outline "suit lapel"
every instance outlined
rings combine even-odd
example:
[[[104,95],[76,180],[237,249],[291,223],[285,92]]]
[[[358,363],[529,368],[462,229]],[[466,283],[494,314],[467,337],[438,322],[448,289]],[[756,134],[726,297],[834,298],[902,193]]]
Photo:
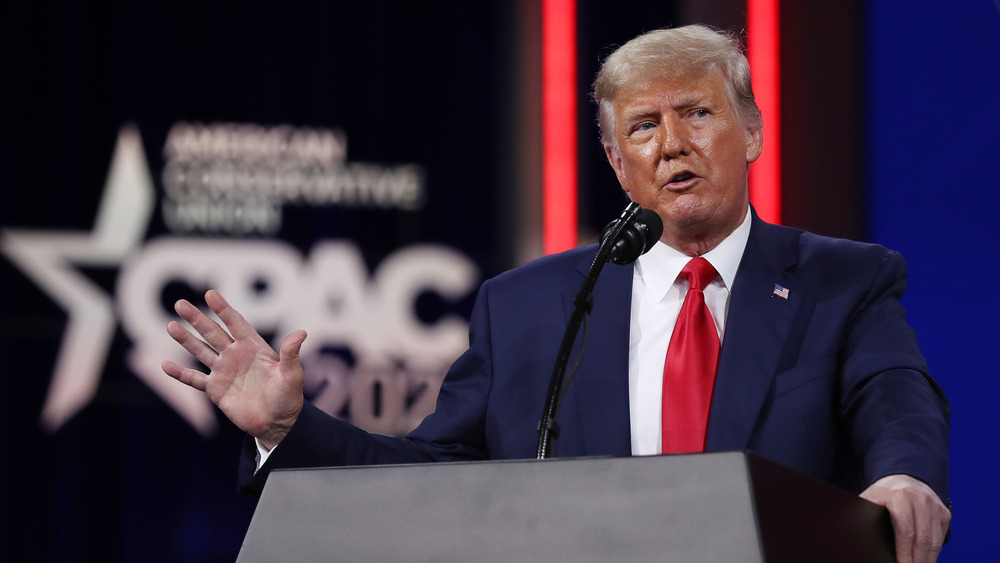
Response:
[[[631,451],[628,387],[628,351],[631,291],[633,267],[608,264],[604,268],[593,292],[593,308],[589,321],[586,349],[576,374],[567,392],[567,403],[560,417],[564,422],[564,428],[574,424],[581,429],[582,451],[561,453],[561,455],[608,455],[627,456]],[[579,289],[578,285],[573,292],[564,295],[567,320],[572,310],[573,301]],[[589,261],[581,266],[579,280],[581,284],[590,265]],[[578,352],[575,348],[570,360],[571,366]],[[555,451],[560,452],[557,444]]]
[[[749,240],[734,281],[717,375],[708,430],[706,450],[745,450],[778,368],[778,363],[795,314],[807,289],[797,285],[795,271],[798,260],[798,232],[764,223],[754,213]],[[786,299],[775,295],[775,283],[789,289]]]

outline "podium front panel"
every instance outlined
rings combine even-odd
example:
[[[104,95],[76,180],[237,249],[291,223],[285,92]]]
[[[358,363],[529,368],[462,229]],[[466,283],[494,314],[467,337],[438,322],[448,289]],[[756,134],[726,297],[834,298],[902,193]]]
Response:
[[[509,461],[274,471],[269,477],[237,561],[574,561],[761,562],[763,558],[744,453],[722,453],[670,456]]]

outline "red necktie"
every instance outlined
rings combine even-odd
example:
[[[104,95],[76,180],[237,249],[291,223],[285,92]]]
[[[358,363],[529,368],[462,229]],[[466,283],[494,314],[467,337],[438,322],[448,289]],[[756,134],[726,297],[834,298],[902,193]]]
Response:
[[[684,453],[704,451],[706,432],[720,348],[720,342],[714,321],[705,303],[703,290],[717,276],[714,268],[705,258],[697,257],[689,261],[679,275],[688,279],[689,287],[672,334],[664,367],[662,410],[662,453]]]

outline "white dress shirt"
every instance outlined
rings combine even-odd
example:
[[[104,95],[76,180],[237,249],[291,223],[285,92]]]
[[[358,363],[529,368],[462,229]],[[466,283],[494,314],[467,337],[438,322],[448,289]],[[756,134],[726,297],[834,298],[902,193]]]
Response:
[[[650,251],[640,257],[635,264],[632,290],[629,349],[629,388],[631,444],[632,455],[654,455],[661,453],[661,422],[663,369],[670,338],[688,288],[687,280],[679,277],[680,272],[691,258],[659,241]],[[715,322],[721,343],[723,339],[730,295],[737,270],[749,237],[751,218],[749,211],[741,225],[715,248],[702,256],[711,263],[719,274],[704,291],[706,303]]]

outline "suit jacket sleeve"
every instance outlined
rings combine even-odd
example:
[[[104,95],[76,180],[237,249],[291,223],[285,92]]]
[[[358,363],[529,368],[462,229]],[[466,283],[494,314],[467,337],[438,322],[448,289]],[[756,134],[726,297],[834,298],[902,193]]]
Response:
[[[843,387],[839,406],[843,420],[850,421],[852,446],[863,462],[864,481],[869,484],[886,475],[896,473],[908,474],[929,484],[943,499],[947,499],[948,439],[950,408],[942,390],[930,375],[917,345],[916,333],[907,325],[900,300],[906,287],[905,263],[899,253],[887,251],[866,297],[851,317],[843,347]]]

